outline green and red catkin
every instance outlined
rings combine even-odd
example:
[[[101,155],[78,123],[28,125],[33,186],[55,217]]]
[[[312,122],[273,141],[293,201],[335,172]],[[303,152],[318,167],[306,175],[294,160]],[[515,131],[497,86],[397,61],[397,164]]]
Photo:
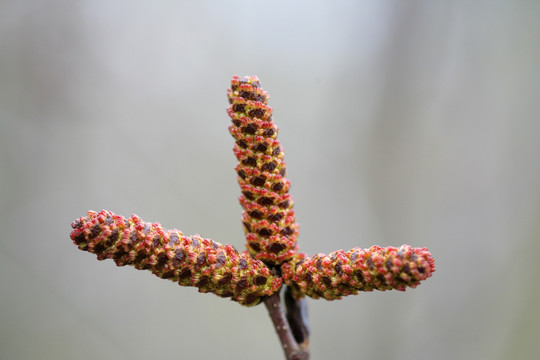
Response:
[[[293,201],[289,193],[289,181],[285,178],[286,168],[283,158],[283,150],[277,137],[278,129],[272,120],[272,108],[267,106],[268,94],[261,87],[258,78],[254,76],[245,77],[233,76],[228,94],[230,105],[227,111],[233,123],[228,129],[235,139],[234,152],[239,162],[236,169],[242,194],[239,200],[244,210],[242,220],[246,234],[247,248],[253,257],[272,265],[279,265],[291,259],[297,250],[296,241],[298,230],[293,209]]]
[[[96,254],[98,260],[113,259],[118,266],[130,265],[141,270],[149,270],[158,277],[176,282],[182,286],[195,286],[203,293],[210,292],[222,297],[229,297],[243,305],[250,306],[258,304],[264,297],[269,296],[279,290],[282,284],[282,279],[274,275],[271,270],[262,262],[253,258],[246,252],[239,253],[233,246],[221,244],[197,235],[185,236],[178,230],[164,230],[159,223],[146,223],[134,214],[128,219],[104,210],[100,212],[89,211],[87,216],[79,218],[72,223],[71,239],[80,249]]]
[[[415,288],[421,281],[430,277],[435,270],[434,261],[426,248],[412,248],[407,245],[403,245],[398,248],[373,246],[368,249],[354,248],[346,252],[342,250],[335,251],[328,255],[318,254],[312,257],[308,257],[304,254],[299,254],[291,261],[282,265],[282,274],[284,281],[292,290],[293,296],[300,298],[306,295],[316,299],[336,300],[344,296],[357,294],[358,291],[389,290],[393,289],[405,291],[407,287]]]

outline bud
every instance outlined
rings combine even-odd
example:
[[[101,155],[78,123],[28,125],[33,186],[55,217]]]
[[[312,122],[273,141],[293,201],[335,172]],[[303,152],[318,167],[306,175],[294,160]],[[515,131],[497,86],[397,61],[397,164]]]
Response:
[[[158,277],[176,282],[183,286],[195,286],[203,293],[210,292],[222,297],[229,297],[243,305],[250,306],[258,304],[264,296],[269,296],[278,291],[282,284],[282,279],[278,277],[261,261],[252,259],[246,251],[239,253],[232,245],[223,245],[212,240],[203,238],[198,235],[186,236],[179,230],[164,230],[159,223],[146,223],[134,214],[128,219],[103,210],[99,212],[89,211],[87,216],[79,218],[72,223],[71,239],[80,249],[96,254],[98,260],[113,259],[118,266],[131,265],[140,270],[149,270]]]
[[[346,252],[342,250],[335,251],[328,255],[318,254],[312,257],[308,257],[304,254],[298,254],[289,262],[282,265],[282,276],[285,283],[292,288],[294,297],[298,299],[306,295],[316,299],[322,298],[329,300],[335,300],[348,295],[356,295],[358,291],[389,290],[393,289],[405,291],[407,287],[415,288],[421,281],[430,277],[435,270],[434,261],[429,251],[425,248],[412,248],[407,245],[403,245],[398,248],[373,246],[368,249],[354,248]]]
[[[228,94],[230,105],[227,111],[232,120],[232,125],[228,128],[235,139],[234,152],[239,162],[236,168],[239,183],[242,193],[239,200],[244,210],[242,219],[246,235],[247,247],[253,257],[272,265],[278,265],[291,259],[297,250],[296,241],[298,230],[293,209],[293,198],[288,194],[290,183],[285,177],[286,171],[283,150],[277,137],[278,129],[272,120],[272,108],[267,106],[268,94],[260,86],[258,78],[254,76],[246,77],[234,76]]]

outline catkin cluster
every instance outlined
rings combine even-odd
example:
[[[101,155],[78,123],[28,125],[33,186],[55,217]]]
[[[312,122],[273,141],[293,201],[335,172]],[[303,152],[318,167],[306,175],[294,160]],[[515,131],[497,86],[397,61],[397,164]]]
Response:
[[[422,281],[430,277],[435,270],[434,261],[427,249],[403,245],[398,248],[373,246],[368,249],[354,248],[348,251],[338,250],[328,255],[320,254],[310,257],[297,252],[298,227],[293,208],[293,200],[289,192],[290,184],[287,180],[283,149],[277,137],[278,129],[272,118],[272,108],[267,105],[268,93],[263,90],[257,76],[234,76],[227,94],[230,105],[227,110],[232,122],[229,130],[235,140],[234,150],[238,163],[236,170],[241,191],[239,201],[243,209],[242,221],[246,235],[246,251],[240,253],[230,245],[223,245],[198,235],[184,236],[180,230],[164,230],[159,223],[146,223],[135,215],[127,219],[104,210],[98,213],[92,211],[72,223],[71,239],[80,249],[96,254],[99,260],[113,259],[118,266],[131,265],[138,269],[150,271],[160,278],[169,279],[183,286],[197,287],[200,292],[210,292],[222,297],[229,297],[243,305],[254,306],[277,291],[285,283],[297,299],[305,296],[333,300],[362,291],[414,288]]]

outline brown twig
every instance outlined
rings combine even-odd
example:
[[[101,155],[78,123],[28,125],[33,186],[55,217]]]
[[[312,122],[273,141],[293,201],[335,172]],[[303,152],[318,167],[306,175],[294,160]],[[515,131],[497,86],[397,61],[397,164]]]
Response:
[[[279,291],[265,299],[264,303],[268,311],[277,333],[280,340],[287,360],[309,360],[309,353],[307,348],[301,349],[294,337],[288,322],[286,318],[284,310],[280,300]]]
[[[286,317],[293,335],[301,350],[308,350],[309,344],[309,326],[307,310],[307,299],[304,297],[296,300],[290,287],[286,285],[284,293],[283,302],[285,306]]]

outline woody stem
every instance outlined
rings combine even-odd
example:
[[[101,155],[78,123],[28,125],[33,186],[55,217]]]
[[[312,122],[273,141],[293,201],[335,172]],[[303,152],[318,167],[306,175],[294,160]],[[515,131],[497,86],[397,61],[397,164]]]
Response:
[[[309,354],[307,350],[300,349],[300,348],[294,337],[288,322],[286,318],[284,310],[280,300],[279,291],[278,291],[266,299],[264,303],[268,311],[282,345],[286,360],[309,360]]]

